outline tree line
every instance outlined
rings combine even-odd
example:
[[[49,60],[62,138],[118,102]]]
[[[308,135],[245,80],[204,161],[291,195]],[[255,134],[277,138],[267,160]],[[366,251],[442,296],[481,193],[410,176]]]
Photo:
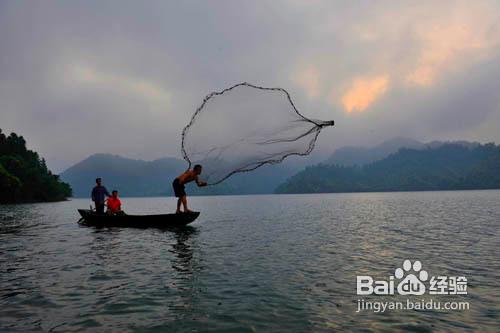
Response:
[[[47,167],[45,160],[35,152],[26,148],[26,142],[24,138],[13,132],[7,137],[0,128],[0,203],[42,202],[64,200],[72,195],[71,187],[66,183],[60,181],[58,175],[54,175]]]
[[[415,149],[401,149],[397,152],[381,160],[362,166],[318,165],[309,167],[290,178],[276,189],[276,193],[313,193],[346,192],[408,191],[440,190],[491,189],[500,188],[500,146],[491,143],[472,147],[468,147],[458,144],[447,144],[437,148]]]

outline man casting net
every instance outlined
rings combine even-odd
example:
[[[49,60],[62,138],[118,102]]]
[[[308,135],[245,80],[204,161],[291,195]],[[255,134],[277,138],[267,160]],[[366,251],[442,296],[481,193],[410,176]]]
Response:
[[[295,155],[308,155],[313,149],[316,141],[321,130],[325,127],[334,125],[334,121],[322,121],[305,118],[295,107],[288,92],[280,88],[267,88],[255,86],[247,83],[240,83],[222,91],[212,93],[206,97],[201,105],[196,111],[182,133],[182,154],[190,166],[200,163],[203,167],[203,177],[210,186],[220,183],[235,173],[251,171],[265,164],[279,163],[288,156]]]

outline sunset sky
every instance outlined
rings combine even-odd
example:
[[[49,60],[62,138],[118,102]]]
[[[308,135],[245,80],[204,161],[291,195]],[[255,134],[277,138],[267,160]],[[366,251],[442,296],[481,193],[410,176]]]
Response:
[[[234,1],[3,1],[0,6],[0,128],[5,132],[15,131],[25,136],[31,147],[47,158],[49,166],[59,171],[94,153],[112,153],[134,158],[151,159],[167,156],[180,157],[180,133],[194,111],[208,93],[245,81],[262,86],[281,87],[289,91],[297,107],[304,115],[325,120],[335,119],[336,127],[321,132],[316,154],[328,154],[343,145],[372,145],[397,136],[409,137],[423,141],[440,140],[473,140],[500,143],[500,1]]]

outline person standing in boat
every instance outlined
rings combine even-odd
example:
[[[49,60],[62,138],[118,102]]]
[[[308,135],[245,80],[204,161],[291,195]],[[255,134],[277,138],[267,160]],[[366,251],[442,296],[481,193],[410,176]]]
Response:
[[[178,198],[177,205],[176,213],[181,213],[180,209],[182,204],[185,213],[191,212],[187,206],[187,196],[185,190],[185,184],[190,182],[195,181],[198,186],[202,187],[207,185],[207,183],[202,181],[198,178],[202,171],[202,165],[196,164],[193,169],[189,169],[179,176],[173,181],[173,187],[175,196]]]
[[[91,193],[91,198],[95,205],[97,215],[98,214],[104,214],[105,201],[105,197],[112,197],[104,186],[102,186],[102,179],[97,177],[96,181],[96,185],[93,189]]]

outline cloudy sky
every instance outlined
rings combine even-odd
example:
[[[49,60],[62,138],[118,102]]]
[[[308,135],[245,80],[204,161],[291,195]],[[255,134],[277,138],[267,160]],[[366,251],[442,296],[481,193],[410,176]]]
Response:
[[[151,159],[167,156],[180,156],[180,132],[207,93],[244,81],[260,85],[286,88],[304,115],[320,119],[335,119],[337,125],[322,132],[316,153],[326,154],[343,145],[371,145],[396,136],[410,137],[424,141],[461,139],[500,143],[500,1],[267,1],[2,1],[0,6],[0,128],[5,132],[15,131],[25,136],[31,147],[47,158],[50,167],[58,171],[94,153],[107,152],[134,158]]]

